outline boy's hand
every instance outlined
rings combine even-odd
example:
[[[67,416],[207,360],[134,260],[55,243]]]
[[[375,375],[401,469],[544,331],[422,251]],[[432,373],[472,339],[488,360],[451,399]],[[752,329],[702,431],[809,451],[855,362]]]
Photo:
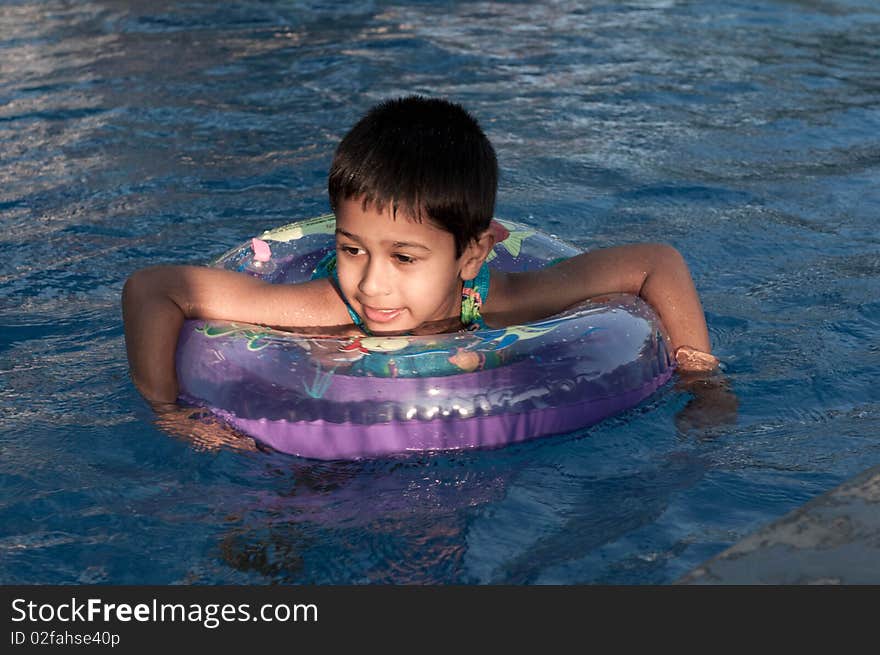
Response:
[[[257,451],[257,447],[253,439],[238,432],[205,409],[191,406],[182,406],[172,403],[150,403],[155,412],[154,424],[163,431],[177,438],[181,438],[198,450],[216,451],[225,448],[243,451]]]
[[[676,390],[690,393],[692,397],[683,409],[675,415],[675,423],[681,435],[692,435],[702,439],[719,435],[724,427],[736,425],[738,412],[738,399],[732,388],[731,381],[718,373],[704,374],[692,372],[680,376],[675,385]]]
[[[720,361],[711,354],[704,352],[686,345],[676,348],[673,355],[681,371],[706,372],[711,371],[718,367]]]

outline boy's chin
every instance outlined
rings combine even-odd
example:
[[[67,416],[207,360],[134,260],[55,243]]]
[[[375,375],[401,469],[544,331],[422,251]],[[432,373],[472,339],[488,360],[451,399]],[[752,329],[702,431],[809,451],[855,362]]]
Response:
[[[462,325],[459,317],[451,317],[443,319],[430,321],[422,323],[408,332],[414,335],[425,335],[456,332],[462,330]]]
[[[461,330],[462,326],[459,317],[451,317],[449,318],[429,321],[417,324],[413,327],[406,327],[383,325],[379,324],[371,325],[367,321],[367,326],[372,334],[378,336],[417,336],[456,332]]]

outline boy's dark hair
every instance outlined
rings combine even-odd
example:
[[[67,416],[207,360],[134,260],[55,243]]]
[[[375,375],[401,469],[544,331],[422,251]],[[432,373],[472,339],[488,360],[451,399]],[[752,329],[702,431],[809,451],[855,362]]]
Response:
[[[494,149],[474,118],[459,105],[442,99],[409,96],[383,102],[373,108],[347,133],[338,146],[329,172],[328,189],[331,208],[335,211],[343,199],[362,198],[364,208],[371,205],[381,211],[390,203],[394,218],[400,210],[421,221],[423,211],[430,220],[454,235],[457,258],[467,245],[488,227],[493,215],[498,176],[498,166]]]

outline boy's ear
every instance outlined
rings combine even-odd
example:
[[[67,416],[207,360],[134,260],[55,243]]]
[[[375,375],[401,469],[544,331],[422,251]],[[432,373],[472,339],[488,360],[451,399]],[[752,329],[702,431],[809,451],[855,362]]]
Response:
[[[460,259],[462,267],[460,275],[463,280],[470,280],[476,277],[483,263],[490,253],[496,242],[496,233],[490,228],[483,232],[475,239],[471,241],[465,249]]]

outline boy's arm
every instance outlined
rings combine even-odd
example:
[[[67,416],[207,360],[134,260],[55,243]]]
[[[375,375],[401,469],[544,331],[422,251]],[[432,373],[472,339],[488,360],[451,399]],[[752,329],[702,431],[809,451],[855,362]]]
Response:
[[[712,370],[719,361],[712,355],[708,332],[701,304],[687,265],[676,249],[664,244],[636,244],[587,252],[540,271],[528,273],[515,273],[499,278],[499,294],[490,293],[487,310],[513,318],[518,322],[533,320],[553,314],[588,298],[614,293],[627,293],[640,296],[654,308],[669,333],[672,348],[679,365],[686,370]]]
[[[149,400],[159,402],[176,402],[178,391],[175,364],[175,358],[178,335],[185,319],[198,318],[236,321],[284,327],[343,324],[349,319],[328,280],[294,284],[275,285],[264,282],[249,275],[213,268],[193,266],[158,266],[137,271],[124,284],[122,303],[126,345],[132,379],[139,391]]]

